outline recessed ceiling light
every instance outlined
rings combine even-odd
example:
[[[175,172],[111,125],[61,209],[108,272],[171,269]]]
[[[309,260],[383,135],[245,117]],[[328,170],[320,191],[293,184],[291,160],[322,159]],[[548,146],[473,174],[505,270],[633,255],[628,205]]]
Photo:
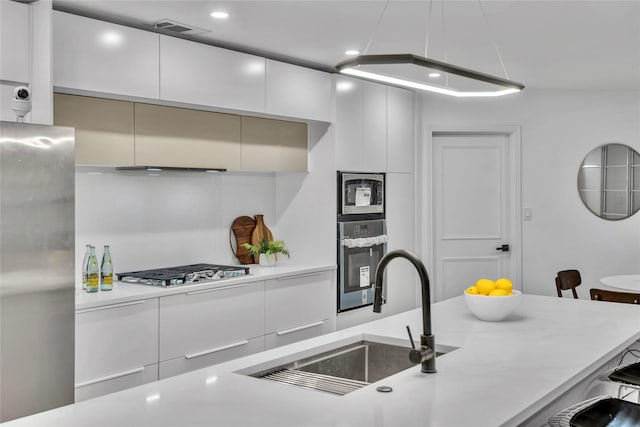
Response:
[[[211,13],[210,16],[217,19],[225,19],[229,17],[230,16],[229,13],[222,11],[215,11]]]
[[[432,78],[436,78],[441,76],[441,74],[439,73],[429,73],[428,76]]]
[[[357,50],[348,50],[344,52],[346,53],[344,54],[352,56],[357,55],[358,55],[361,53]]]

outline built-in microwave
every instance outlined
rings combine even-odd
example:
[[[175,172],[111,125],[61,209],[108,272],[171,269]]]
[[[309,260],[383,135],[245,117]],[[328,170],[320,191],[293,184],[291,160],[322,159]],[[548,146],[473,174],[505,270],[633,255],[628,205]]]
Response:
[[[369,219],[383,219],[385,211],[385,173],[366,173],[348,172],[338,171],[338,217],[339,221],[343,221]]]

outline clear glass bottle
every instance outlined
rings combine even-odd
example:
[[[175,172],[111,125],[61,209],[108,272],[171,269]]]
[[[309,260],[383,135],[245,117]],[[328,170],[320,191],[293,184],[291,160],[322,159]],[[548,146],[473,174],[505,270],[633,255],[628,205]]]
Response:
[[[91,245],[86,245],[86,248],[83,261],[82,268],[82,289],[86,291],[87,283],[87,267],[90,255],[91,247]]]
[[[110,253],[109,246],[105,244],[101,263],[100,280],[100,290],[105,291],[109,291],[113,289],[113,270],[112,259]]]
[[[97,292],[99,288],[99,268],[97,259],[95,253],[95,248],[91,245],[89,260],[87,266],[87,283],[86,292]]]

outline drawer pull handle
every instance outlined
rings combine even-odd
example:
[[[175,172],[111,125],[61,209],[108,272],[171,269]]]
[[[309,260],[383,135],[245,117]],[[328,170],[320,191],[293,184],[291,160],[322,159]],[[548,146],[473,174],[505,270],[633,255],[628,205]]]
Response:
[[[249,340],[245,340],[238,342],[208,350],[196,353],[189,354],[183,355],[187,359],[191,359],[210,354],[241,346],[248,344]]]
[[[317,322],[289,329],[276,332],[276,335],[280,336],[307,329],[322,325],[325,321],[320,321],[318,322]]]
[[[322,274],[322,272],[314,272],[312,273],[304,273],[296,275],[291,275],[278,277],[277,280],[281,281],[284,280],[289,280],[301,278],[309,277]]]
[[[76,384],[75,385],[76,388],[82,387],[114,379],[134,374],[144,371],[144,367],[134,369],[114,374],[99,378]]]
[[[104,310],[118,308],[128,306],[143,304],[147,301],[142,300],[138,301],[128,302],[110,305],[91,308],[83,309],[76,310],[76,314],[88,313],[89,312]]]
[[[245,284],[237,284],[239,285],[234,285],[209,289],[194,291],[185,293],[185,295],[193,295],[212,292],[221,291],[236,288],[243,287],[247,285]]]

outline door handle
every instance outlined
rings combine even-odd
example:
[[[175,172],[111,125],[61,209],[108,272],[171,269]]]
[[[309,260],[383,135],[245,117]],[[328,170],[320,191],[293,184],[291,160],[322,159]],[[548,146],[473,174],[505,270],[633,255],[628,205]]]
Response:
[[[496,250],[505,252],[509,252],[510,248],[508,244],[504,244],[499,247],[496,248]]]

